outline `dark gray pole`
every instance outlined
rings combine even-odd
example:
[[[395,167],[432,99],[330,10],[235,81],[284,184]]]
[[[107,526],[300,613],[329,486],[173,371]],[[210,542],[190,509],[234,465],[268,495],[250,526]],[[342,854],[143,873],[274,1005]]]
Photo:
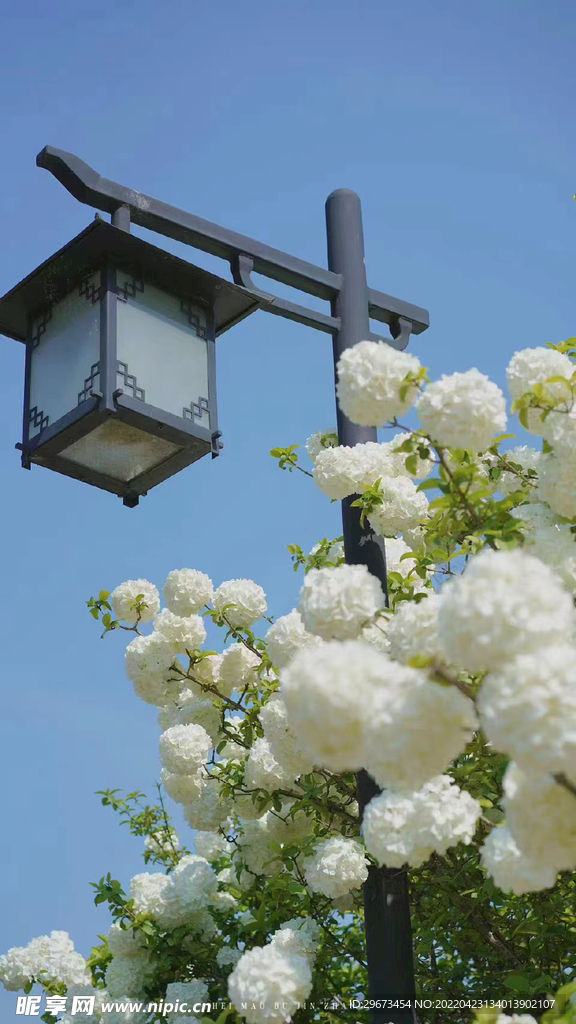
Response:
[[[410,999],[412,1007],[415,995],[408,883],[406,873],[398,870],[371,867],[364,888],[365,925],[368,968],[369,999]],[[340,318],[341,328],[333,337],[334,368],[343,351],[370,336],[369,315],[369,293],[366,274],[361,207],[359,196],[351,190],[338,189],[327,198],[326,211],[329,271],[342,275],[342,288],[332,304],[332,315]],[[363,564],[380,580],[387,600],[386,562],[384,543],[367,528],[360,527],[360,509],[352,507],[352,496],[342,502],[343,529],[346,563]],[[338,436],[341,445],[352,446],[364,442],[377,440],[377,429],[354,424],[344,416],[337,403]],[[373,1024],[412,1024],[416,1019],[413,1009],[389,1007],[372,1010]],[[358,797],[361,818],[366,804],[379,790],[368,774],[363,771],[358,774]]]

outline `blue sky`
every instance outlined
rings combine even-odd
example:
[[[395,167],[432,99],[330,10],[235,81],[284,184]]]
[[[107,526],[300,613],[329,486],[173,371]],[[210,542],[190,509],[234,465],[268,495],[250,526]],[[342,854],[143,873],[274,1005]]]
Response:
[[[502,385],[506,363],[516,349],[576,335],[574,288],[576,238],[574,109],[574,7],[563,0],[488,0],[477,6],[451,0],[266,2],[120,0],[103,5],[26,0],[0,15],[3,160],[0,165],[0,295],[89,223],[94,211],[77,203],[48,173],[35,168],[35,155],[46,143],[75,153],[107,177],[319,264],[325,264],[324,198],[336,187],[354,188],[363,200],[369,284],[430,310],[432,328],[410,345],[435,376],[476,365]],[[88,882],[109,871],[125,882],[142,867],[139,846],[99,803],[93,791],[110,786],[151,791],[158,773],[156,712],[135,699],[123,673],[123,638],[114,634],[103,641],[83,602],[98,590],[141,575],[161,585],[171,568],[197,567],[220,581],[248,575],[264,586],[276,616],[292,608],[299,584],[285,549],[290,542],[309,548],[317,539],[339,533],[339,511],[299,474],[282,474],[267,454],[272,446],[296,443],[334,422],[330,337],[306,328],[258,312],[217,343],[219,410],[225,448],[219,460],[205,459],[154,490],[132,511],[113,496],[38,468],[22,473],[14,445],[20,438],[24,346],[3,338],[0,383],[0,450],[2,489],[2,720],[0,746],[4,763],[0,952],[56,927],[69,931],[83,954],[107,924],[106,912],[93,906]],[[189,250],[189,259],[226,276],[226,264]],[[4,1018],[12,1019],[16,997],[1,993]],[[155,243],[182,254],[185,248],[156,236]]]

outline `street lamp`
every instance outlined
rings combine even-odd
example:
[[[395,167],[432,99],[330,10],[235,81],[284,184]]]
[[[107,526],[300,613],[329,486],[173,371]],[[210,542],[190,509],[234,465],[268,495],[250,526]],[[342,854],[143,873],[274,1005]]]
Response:
[[[0,331],[27,344],[26,358],[22,464],[27,468],[36,463],[120,495],[128,506],[136,505],[141,494],[209,452],[219,454],[215,376],[215,338],[257,308],[253,300],[238,287],[169,254],[99,218],[0,300]]]
[[[327,197],[326,212],[329,269],[321,268],[108,180],[73,155],[47,146],[37,157],[37,165],[50,171],[77,200],[112,215],[112,225],[97,221],[0,301],[0,332],[28,343],[23,466],[35,461],[123,495],[125,504],[136,505],[139,494],[210,451],[218,455],[214,377],[214,340],[217,335],[259,308],[332,335],[334,367],[343,351],[363,340],[384,340],[399,350],[430,325],[427,311],[367,286],[360,198],[352,191],[340,188]],[[407,872],[371,866],[363,889],[369,989],[373,1024],[413,1024],[415,990]],[[363,564],[378,578],[388,600],[384,541],[362,523],[353,496],[341,502],[346,563]],[[233,283],[206,273],[130,235],[130,221],[229,261]],[[251,278],[253,272],[331,302],[329,316],[258,289]],[[355,425],[345,417],[337,404],[339,444],[352,446],[377,439],[377,429]],[[379,789],[364,770],[358,774],[359,814]],[[389,325],[390,337],[382,339],[370,331],[370,318]],[[48,305],[54,320],[42,315]]]

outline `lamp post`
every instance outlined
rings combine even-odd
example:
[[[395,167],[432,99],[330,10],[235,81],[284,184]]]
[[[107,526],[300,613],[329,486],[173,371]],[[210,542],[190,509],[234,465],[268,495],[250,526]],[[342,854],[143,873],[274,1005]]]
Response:
[[[428,311],[367,287],[360,200],[354,192],[339,189],[326,200],[328,271],[105,179],[74,155],[47,146],[37,157],[37,165],[50,171],[77,200],[111,215],[111,225],[99,219],[0,300],[0,332],[27,344],[22,463],[27,469],[33,461],[121,495],[125,504],[133,507],[148,489],[210,451],[214,458],[221,447],[217,428],[214,355],[215,337],[259,308],[332,335],[335,368],[342,351],[362,340],[384,340],[396,349],[405,349],[412,333],[422,333],[429,325]],[[413,957],[407,872],[371,867],[364,889],[365,922],[370,1000],[393,1000],[401,1005],[373,1009],[374,1024],[410,1024],[415,1021]],[[342,504],[345,557],[348,564],[365,564],[387,593],[384,541],[360,524],[360,512],[348,497]],[[129,234],[132,222],[229,261],[233,282],[218,278]],[[253,271],[331,302],[330,316],[259,290],[251,279]],[[337,406],[339,442],[348,446],[377,439],[376,430],[352,424]],[[366,772],[358,773],[359,813],[379,789]],[[370,317],[389,326],[391,338],[382,339],[370,332]],[[77,390],[78,371],[90,367]]]

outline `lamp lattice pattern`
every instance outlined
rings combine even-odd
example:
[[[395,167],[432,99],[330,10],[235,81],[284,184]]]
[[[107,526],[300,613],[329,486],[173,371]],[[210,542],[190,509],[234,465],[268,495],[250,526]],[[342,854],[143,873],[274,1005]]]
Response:
[[[135,375],[131,375],[127,364],[118,360],[117,365],[117,373],[122,379],[124,386],[132,392],[132,397],[138,400],[145,401],[145,391],[137,385],[137,379]]]
[[[49,421],[49,416],[44,414],[42,410],[38,410],[36,406],[30,409],[29,418],[29,423],[33,426],[35,430],[39,428],[41,433],[48,425]]]
[[[182,415],[184,419],[187,419],[192,421],[203,418],[204,413],[209,413],[209,403],[207,399],[199,396],[197,403],[191,402],[189,407],[184,407]]]
[[[39,345],[42,335],[46,332],[47,326],[52,317],[52,312],[51,307],[47,307],[43,312],[40,319],[39,319],[33,332],[31,335],[31,339],[32,347],[35,348]]]
[[[207,330],[205,322],[192,305],[184,300],[181,300],[181,309],[187,316],[189,324],[192,326],[197,336],[205,340],[207,339]]]
[[[99,376],[100,370],[100,363],[99,361],[92,365],[90,374],[84,381],[84,386],[82,390],[78,395],[78,405],[79,405],[90,397],[92,391],[93,391],[96,378]]]

